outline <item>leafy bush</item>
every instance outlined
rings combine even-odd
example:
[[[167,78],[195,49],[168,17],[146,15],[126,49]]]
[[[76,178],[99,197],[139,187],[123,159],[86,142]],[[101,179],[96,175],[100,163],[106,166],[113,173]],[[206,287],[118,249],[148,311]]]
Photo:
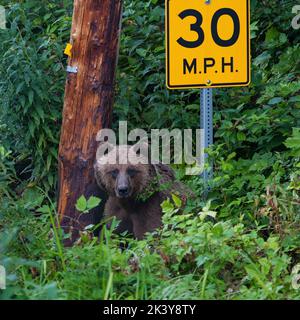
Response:
[[[292,288],[293,275],[292,270],[294,263],[290,253],[299,241],[299,233],[288,236],[295,238],[289,240],[281,238],[279,234],[264,236],[262,232],[264,227],[260,226],[248,228],[241,219],[238,223],[229,219],[224,221],[207,208],[198,213],[195,208],[178,216],[178,207],[168,200],[162,205],[164,212],[164,228],[155,234],[150,234],[144,241],[136,241],[125,236],[119,237],[104,228],[100,240],[83,235],[81,240],[73,248],[63,249],[61,245],[61,230],[54,230],[53,207],[45,206],[37,211],[44,213],[37,217],[30,215],[28,210],[37,207],[41,193],[32,191],[26,198],[19,201],[9,208],[1,208],[2,221],[6,221],[6,229],[10,231],[2,233],[2,256],[1,263],[8,269],[8,290],[2,292],[2,298],[21,299],[177,299],[299,299],[299,291]],[[126,251],[119,248],[122,242],[126,247]],[[29,207],[24,209],[24,202]]]
[[[4,147],[0,145],[0,199],[4,197],[4,196],[9,197],[10,197],[10,190],[11,192],[10,184],[14,182],[15,180],[15,172],[14,163],[11,158],[11,153],[7,151]]]
[[[8,29],[1,31],[1,37],[0,52],[1,58],[0,75],[2,80],[0,86],[2,101],[0,116],[0,122],[10,124],[3,139],[9,146],[17,157],[30,159],[29,163],[32,179],[39,181],[43,178],[43,185],[48,189],[55,187],[56,172],[53,170],[56,166],[58,139],[61,117],[65,77],[65,58],[63,58],[63,49],[70,32],[71,14],[70,7],[71,1],[7,1],[8,8],[7,13]]]

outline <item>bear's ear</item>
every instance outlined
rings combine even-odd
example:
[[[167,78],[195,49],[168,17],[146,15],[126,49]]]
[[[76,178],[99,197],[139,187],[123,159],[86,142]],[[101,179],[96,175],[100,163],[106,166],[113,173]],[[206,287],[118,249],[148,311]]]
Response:
[[[101,175],[100,171],[97,165],[97,163],[95,163],[94,168],[94,172],[96,181],[99,187],[104,191],[106,191],[106,188],[104,183],[102,182]]]
[[[175,176],[174,172],[171,168],[170,166],[160,163],[156,164],[152,164],[151,167],[151,174],[152,174],[160,179],[163,179],[163,181],[170,181],[175,180]]]

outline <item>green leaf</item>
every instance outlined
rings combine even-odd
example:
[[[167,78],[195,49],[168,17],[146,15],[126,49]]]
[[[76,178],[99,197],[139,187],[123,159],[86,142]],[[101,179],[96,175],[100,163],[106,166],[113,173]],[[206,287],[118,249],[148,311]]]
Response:
[[[101,203],[101,199],[100,199],[96,197],[93,196],[89,198],[87,202],[87,210],[90,210],[95,208]]]
[[[39,213],[48,214],[50,211],[51,213],[51,210],[49,206],[46,205],[42,206],[43,207],[37,209],[36,211]]]
[[[174,212],[174,206],[169,199],[167,200],[165,200],[161,205],[163,212],[167,214],[172,214],[170,213]]]
[[[239,132],[238,131],[237,136],[238,141],[245,141],[246,140],[246,136],[243,132]]]
[[[28,94],[29,105],[31,106],[33,103],[34,93],[31,89]]]
[[[82,195],[78,200],[76,204],[76,209],[80,212],[85,212],[87,208],[87,202],[86,198]]]
[[[300,128],[293,128],[293,133],[292,137],[288,138],[285,143],[286,146],[291,149],[291,153],[293,156],[300,157]]]
[[[179,208],[183,207],[182,206],[182,202],[180,198],[174,194],[172,194],[172,198],[174,202],[176,207]]]
[[[138,55],[142,57],[146,57],[147,53],[147,51],[143,49],[137,49],[136,51]]]
[[[268,104],[271,105],[275,105],[283,101],[284,100],[280,97],[276,97],[272,98],[271,100],[269,100]]]

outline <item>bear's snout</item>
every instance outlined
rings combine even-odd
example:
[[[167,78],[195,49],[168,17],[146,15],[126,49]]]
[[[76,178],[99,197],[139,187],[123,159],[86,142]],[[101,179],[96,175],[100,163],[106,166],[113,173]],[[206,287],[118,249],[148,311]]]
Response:
[[[128,176],[125,174],[120,173],[117,179],[116,189],[116,193],[117,197],[122,198],[127,198],[131,196],[131,191],[130,182]]]
[[[119,197],[124,198],[125,198],[129,196],[129,188],[125,186],[118,188],[118,193]]]

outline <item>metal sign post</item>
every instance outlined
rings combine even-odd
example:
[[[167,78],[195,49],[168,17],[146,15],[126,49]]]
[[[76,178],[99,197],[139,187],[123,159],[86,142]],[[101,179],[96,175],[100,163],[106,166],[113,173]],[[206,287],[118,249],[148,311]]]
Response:
[[[213,88],[201,89],[200,104],[200,128],[203,129],[204,136],[203,139],[203,146],[201,147],[207,148],[213,144]],[[205,193],[207,194],[209,190],[208,182],[213,176],[213,168],[212,163],[209,169],[205,169],[202,175],[204,180],[205,188]],[[206,153],[204,156],[205,164],[208,156]]]

